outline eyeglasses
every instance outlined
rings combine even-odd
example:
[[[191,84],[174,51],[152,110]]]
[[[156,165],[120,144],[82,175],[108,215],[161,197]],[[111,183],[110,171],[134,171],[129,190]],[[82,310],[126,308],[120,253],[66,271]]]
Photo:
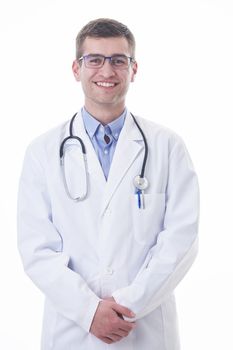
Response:
[[[121,55],[119,54],[111,56],[106,56],[98,54],[88,54],[90,55],[85,55],[80,58],[79,57],[79,61],[84,61],[85,67],[90,68],[97,68],[95,69],[101,68],[104,64],[106,59],[108,59],[111,66],[115,69],[124,69],[128,68],[131,62],[135,62],[133,58],[125,55]]]

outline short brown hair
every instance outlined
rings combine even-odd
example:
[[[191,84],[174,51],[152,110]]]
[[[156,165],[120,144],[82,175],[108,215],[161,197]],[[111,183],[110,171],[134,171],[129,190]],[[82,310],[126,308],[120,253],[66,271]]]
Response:
[[[98,18],[100,19],[93,20],[88,23],[81,29],[76,38],[76,59],[79,59],[82,55],[82,48],[84,41],[87,37],[101,38],[118,37],[124,37],[127,41],[131,50],[132,58],[135,58],[135,39],[132,33],[127,26],[115,20],[106,18]]]

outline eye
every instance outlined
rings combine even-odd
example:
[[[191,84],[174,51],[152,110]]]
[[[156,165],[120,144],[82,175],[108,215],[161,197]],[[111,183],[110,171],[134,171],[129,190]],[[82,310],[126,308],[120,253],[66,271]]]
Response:
[[[100,56],[90,56],[92,55],[88,56],[88,64],[92,65],[93,66],[98,66],[102,64],[103,58]]]
[[[128,58],[125,56],[116,56],[112,57],[112,64],[116,66],[127,66],[128,64]]]

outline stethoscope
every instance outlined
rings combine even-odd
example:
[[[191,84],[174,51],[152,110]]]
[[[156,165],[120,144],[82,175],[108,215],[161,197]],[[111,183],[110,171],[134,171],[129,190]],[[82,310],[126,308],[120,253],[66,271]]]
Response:
[[[86,149],[85,145],[83,141],[80,137],[73,135],[73,127],[74,121],[78,113],[75,113],[70,122],[69,127],[69,136],[64,138],[60,146],[60,162],[62,170],[63,181],[66,192],[69,198],[74,201],[78,202],[83,200],[87,197],[88,191],[88,177],[87,164]],[[65,154],[65,148],[67,141],[73,141],[73,143],[78,143],[81,147],[85,173],[85,190],[81,195],[77,196],[72,195],[67,182],[65,168],[66,159]],[[133,183],[135,187],[135,193],[137,196],[137,203],[139,209],[145,209],[144,192],[148,187],[149,185],[147,178],[145,176],[145,169],[148,156],[148,146],[147,141],[145,135],[137,121],[134,115],[130,113],[136,125],[142,136],[145,148],[143,161],[140,175],[138,175],[134,178]]]

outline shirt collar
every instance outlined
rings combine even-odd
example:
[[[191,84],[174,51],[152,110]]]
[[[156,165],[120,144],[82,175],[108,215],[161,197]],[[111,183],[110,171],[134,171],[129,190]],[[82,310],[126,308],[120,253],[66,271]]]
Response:
[[[95,135],[101,123],[97,120],[83,107],[82,110],[82,116],[85,128],[90,138],[92,139]],[[125,118],[127,113],[127,109],[125,109],[121,115],[116,119],[107,125],[110,127],[112,134],[113,138],[117,141],[119,137],[122,128],[124,124]]]
[[[84,124],[86,131],[91,139],[92,139],[96,132],[100,124],[100,122],[94,118],[91,114],[87,112],[87,111],[83,106],[82,111],[82,116]]]

